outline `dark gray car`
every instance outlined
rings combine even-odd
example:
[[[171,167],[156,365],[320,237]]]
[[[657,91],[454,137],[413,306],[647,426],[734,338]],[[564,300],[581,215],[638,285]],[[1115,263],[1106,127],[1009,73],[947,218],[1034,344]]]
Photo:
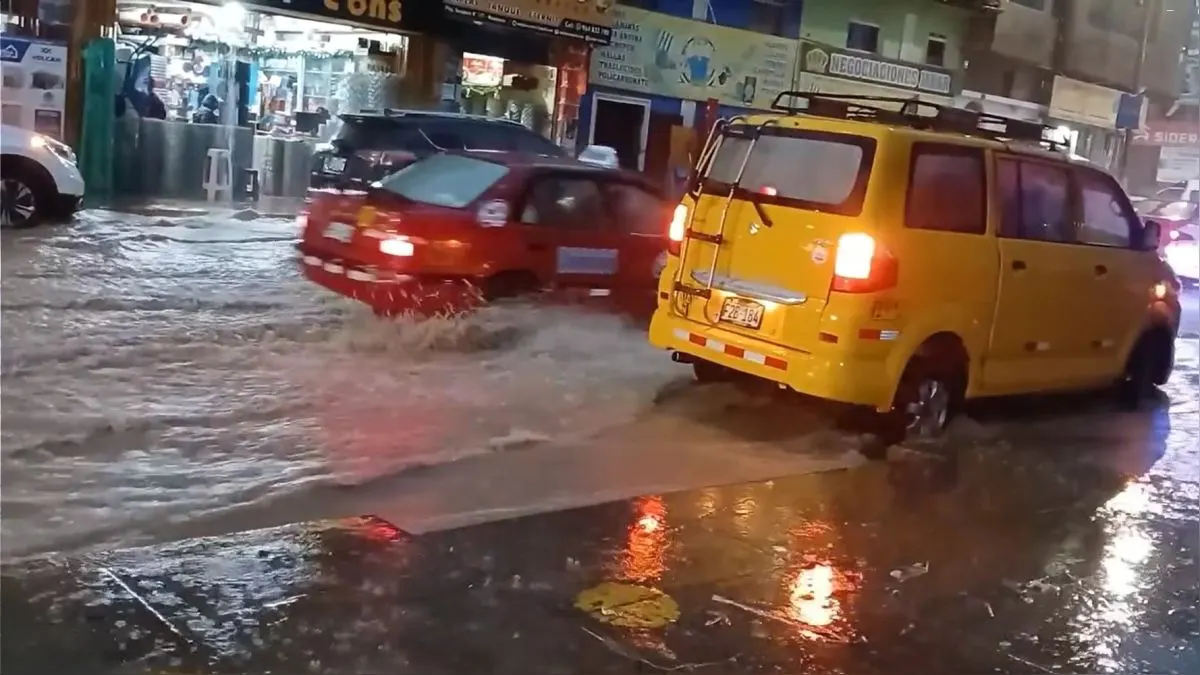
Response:
[[[310,177],[310,188],[354,187],[376,181],[414,161],[444,150],[484,150],[511,151],[555,157],[567,156],[566,151],[548,139],[513,121],[451,113],[390,110],[382,113],[341,115],[342,126],[330,144],[321,147],[314,155]]]

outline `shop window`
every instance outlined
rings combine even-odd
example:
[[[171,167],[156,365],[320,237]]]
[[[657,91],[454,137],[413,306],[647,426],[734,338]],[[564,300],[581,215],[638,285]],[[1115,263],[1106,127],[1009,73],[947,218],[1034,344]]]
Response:
[[[784,35],[784,2],[780,0],[754,0],[751,4],[746,28],[756,32],[780,36]]]
[[[875,53],[879,53],[880,31],[880,26],[854,21],[848,23],[846,44],[847,48],[860,51]]]
[[[1135,40],[1141,40],[1144,9],[1137,3],[1127,0],[1094,0],[1089,5],[1087,12],[1088,23],[1094,28],[1102,31],[1120,34]],[[1150,35],[1152,39],[1157,31],[1156,21],[1157,17],[1152,17]]]
[[[648,191],[635,185],[624,183],[612,183],[605,186],[604,191],[605,201],[612,211],[614,221],[620,224],[625,233],[662,236],[667,227],[667,212],[662,200]]]
[[[905,222],[906,228],[975,234],[986,232],[986,186],[983,152],[976,148],[925,143],[918,143],[913,146],[909,190],[906,202]],[[953,206],[947,207],[946,194],[954,194]]]
[[[1091,170],[1079,170],[1078,174],[1082,212],[1082,219],[1078,234],[1078,242],[1086,244],[1128,248],[1133,240],[1134,232],[1141,229],[1135,225],[1137,219],[1122,196],[1120,189],[1111,178]]]
[[[947,42],[944,36],[936,34],[930,34],[927,40],[925,52],[925,63],[931,65],[941,67],[945,65]]]
[[[1001,208],[1000,237],[1049,242],[1068,243],[1074,241],[1070,197],[1070,175],[1065,167],[1006,159],[997,162],[997,187]]]
[[[522,223],[564,229],[591,229],[602,227],[606,222],[604,202],[599,185],[594,180],[567,176],[551,176],[537,179],[530,190],[522,214]]]

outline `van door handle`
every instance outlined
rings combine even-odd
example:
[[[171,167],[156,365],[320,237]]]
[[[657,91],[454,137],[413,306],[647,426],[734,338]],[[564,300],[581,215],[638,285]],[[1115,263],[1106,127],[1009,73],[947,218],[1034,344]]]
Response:
[[[1107,275],[1108,271],[1107,267],[1103,265],[1095,265],[1094,271],[1096,276],[1101,277]]]
[[[1014,260],[1011,265],[1012,269],[1019,271],[1027,269],[1027,266],[1024,260]]]

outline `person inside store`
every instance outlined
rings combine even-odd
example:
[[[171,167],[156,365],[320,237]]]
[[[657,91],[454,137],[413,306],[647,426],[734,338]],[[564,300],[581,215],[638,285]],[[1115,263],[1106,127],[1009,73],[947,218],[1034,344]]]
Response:
[[[143,117],[162,120],[166,119],[167,113],[165,105],[155,91],[156,84],[152,77],[150,78],[147,85],[148,87]]]
[[[219,98],[215,95],[211,93],[206,93],[203,98],[199,108],[192,116],[192,122],[196,123],[211,124],[218,124],[220,120],[219,112],[221,103]]]

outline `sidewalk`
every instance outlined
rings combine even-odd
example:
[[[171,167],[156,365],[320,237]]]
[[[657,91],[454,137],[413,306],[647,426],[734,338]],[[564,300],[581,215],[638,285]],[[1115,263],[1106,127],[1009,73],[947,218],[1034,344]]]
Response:
[[[101,209],[129,213],[151,217],[170,218],[205,216],[211,215],[246,220],[252,220],[258,218],[294,218],[303,207],[304,202],[302,198],[264,196],[253,202],[238,203],[169,199],[133,199],[89,200],[85,201],[84,207],[90,209]]]
[[[1136,598],[1114,584],[1122,559],[1106,547],[1115,522],[1096,511],[1125,485],[1084,470],[1072,479],[993,463],[960,467],[954,478],[943,464],[901,463],[658,496],[414,537],[374,518],[306,524],[70,559],[35,559],[3,569],[3,673],[314,673],[414,675],[623,675],[672,671],[717,675],[760,673],[869,675],[1070,672],[1200,672],[1200,636],[1195,629],[1195,561],[1195,525],[1158,517],[1137,534],[1161,544],[1132,572]],[[1182,540],[1183,552],[1160,550]]]

